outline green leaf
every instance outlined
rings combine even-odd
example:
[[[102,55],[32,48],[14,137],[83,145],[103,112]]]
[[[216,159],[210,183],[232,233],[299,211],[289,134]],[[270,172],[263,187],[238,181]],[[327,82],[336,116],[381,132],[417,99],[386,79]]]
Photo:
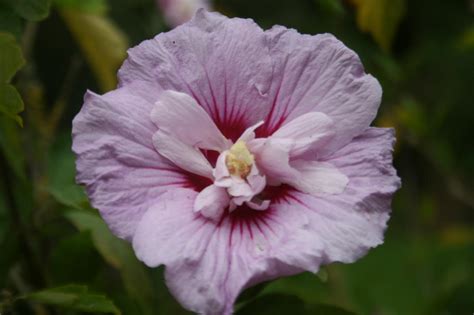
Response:
[[[51,0],[5,0],[16,12],[19,15],[25,19],[31,21],[39,21],[45,18],[49,15],[50,6],[51,4]]]
[[[26,179],[25,168],[25,159],[24,152],[22,146],[21,140],[20,127],[12,120],[5,116],[0,116],[0,149],[3,153],[5,157],[8,164],[17,177],[21,179]]]
[[[339,0],[316,0],[316,2],[320,5],[322,9],[331,14],[341,15],[345,13],[344,7],[341,1]]]
[[[471,314],[474,307],[474,286],[471,279],[471,281],[467,281],[447,294],[446,296],[442,297],[437,300],[433,304],[425,314],[427,315],[432,314],[454,315],[463,314]]]
[[[5,189],[3,181],[1,182],[0,183],[0,244],[2,244],[5,237],[7,233],[7,231],[10,225],[10,218],[8,212],[8,206],[6,202],[6,196]]]
[[[104,15],[72,10],[61,10],[61,14],[66,23],[82,50],[97,79],[100,86],[103,91],[108,91],[115,88],[117,83],[116,73],[126,56],[126,50],[128,46],[126,37],[115,25],[115,24]]]
[[[318,304],[320,305],[311,306],[309,307],[310,313],[310,314],[321,315],[355,315],[355,313],[351,312],[335,306],[322,304]]]
[[[248,303],[241,308],[236,312],[236,315],[260,315],[289,314],[298,315],[311,314],[306,311],[305,305],[303,301],[297,297],[292,295],[278,294],[269,294],[263,296]]]
[[[462,50],[473,50],[474,48],[474,26],[471,26],[466,30],[460,39],[458,43],[459,48]]]
[[[363,31],[371,33],[377,43],[386,51],[390,50],[392,43],[400,22],[405,12],[405,0],[352,0],[358,10],[356,15],[358,27]]]
[[[22,125],[22,120],[18,113],[22,112],[24,108],[23,102],[18,92],[12,85],[8,84],[0,84],[0,113],[1,113],[14,120],[19,124]]]
[[[271,282],[269,284],[264,291],[265,294],[285,293],[294,295],[301,299],[307,303],[332,303],[332,302],[329,296],[329,287],[328,283],[321,280],[320,276],[310,272],[306,272],[294,276],[281,278]],[[318,297],[317,301],[314,297]]]
[[[51,276],[55,283],[59,284],[70,283],[87,283],[92,282],[97,275],[103,262],[96,250],[89,231],[83,231],[85,232],[75,233],[71,236],[65,236],[60,239],[50,254],[50,270]],[[81,261],[80,265],[76,261]]]
[[[55,4],[61,9],[69,9],[76,10],[93,13],[104,13],[107,9],[107,5],[106,0],[54,0]]]
[[[47,191],[53,196],[56,201],[65,206],[77,209],[81,209],[89,207],[88,200],[83,188],[75,183],[75,158],[73,153],[71,150],[71,138],[69,133],[59,135],[58,138],[49,154],[48,165],[48,184]]]
[[[17,121],[22,126],[22,121],[18,114],[23,110],[24,106],[22,99],[16,90],[12,85],[8,84],[14,75],[21,67],[25,63],[20,49],[16,42],[15,38],[9,34],[5,33],[0,33],[0,114],[3,114]]]
[[[239,309],[236,313],[236,315],[267,315],[282,314],[305,315],[355,315],[355,314],[335,306],[321,304],[311,305],[307,305],[299,298],[293,295],[281,294],[267,294],[248,303]]]
[[[131,297],[133,297],[140,305],[144,314],[154,314],[154,293],[151,281],[148,273],[143,264],[137,260],[132,249],[128,243],[115,237],[109,230],[101,218],[97,215],[89,212],[77,210],[70,210],[65,215],[80,231],[90,231],[94,243],[97,249],[104,259],[111,265],[120,271],[125,286]]]
[[[7,32],[13,34],[18,40],[21,36],[23,25],[23,21],[13,10],[2,3],[0,3],[0,32]]]
[[[88,288],[86,286],[76,285],[68,285],[56,288],[48,289],[29,294],[24,297],[29,300],[44,304],[51,305],[60,306],[64,308],[74,310],[91,313],[106,313],[121,314],[119,310],[112,301],[102,295],[94,294],[88,292]]]
[[[249,288],[242,292],[239,296],[236,302],[236,304],[247,302],[256,298],[265,288],[269,283],[270,282],[264,282]]]
[[[11,79],[18,70],[24,65],[25,61],[22,55],[20,47],[18,46],[14,37],[7,33],[0,33],[0,83],[9,83]]]

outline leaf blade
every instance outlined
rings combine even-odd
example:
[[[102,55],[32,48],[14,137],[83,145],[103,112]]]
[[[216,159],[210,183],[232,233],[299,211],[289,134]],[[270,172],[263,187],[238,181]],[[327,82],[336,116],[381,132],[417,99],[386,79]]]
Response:
[[[43,304],[58,306],[69,309],[91,313],[112,313],[118,315],[122,314],[113,302],[103,295],[89,293],[87,287],[82,285],[67,285],[60,287],[42,290],[24,296],[23,298]]]

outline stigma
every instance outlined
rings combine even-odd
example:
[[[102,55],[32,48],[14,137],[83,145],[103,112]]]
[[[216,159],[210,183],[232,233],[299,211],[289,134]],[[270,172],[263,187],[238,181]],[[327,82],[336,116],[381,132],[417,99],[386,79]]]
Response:
[[[244,141],[239,140],[231,147],[226,157],[225,163],[228,170],[231,175],[237,176],[241,178],[246,178],[250,172],[252,168],[254,161],[254,156],[250,152],[247,147]]]

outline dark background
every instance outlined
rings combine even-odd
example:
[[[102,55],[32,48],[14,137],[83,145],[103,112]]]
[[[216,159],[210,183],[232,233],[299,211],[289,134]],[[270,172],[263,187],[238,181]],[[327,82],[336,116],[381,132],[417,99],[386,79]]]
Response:
[[[251,17],[265,29],[279,23],[309,34],[331,32],[359,54],[368,72],[378,78],[384,88],[384,97],[375,126],[395,126],[398,138],[395,151],[395,164],[403,183],[402,189],[396,194],[385,243],[352,265],[334,264],[326,267],[317,275],[307,273],[279,280],[247,290],[238,304],[239,314],[289,314],[460,315],[474,313],[474,2],[466,0],[293,0],[218,0],[213,3],[215,9],[229,16]],[[128,244],[113,237],[95,211],[91,209],[81,188],[74,184],[74,160],[70,147],[71,121],[82,105],[82,97],[86,89],[102,93],[114,88],[116,70],[123,60],[127,48],[168,29],[155,2],[151,0],[57,0],[50,3],[46,0],[0,0],[0,30],[14,37],[27,62],[11,81],[20,94],[26,108],[21,114],[23,127],[5,115],[0,115],[0,314],[80,314],[85,313],[160,314],[186,314],[165,289],[161,268],[150,270],[137,261]],[[14,60],[1,56],[0,65]],[[12,99],[0,98],[5,103]]]

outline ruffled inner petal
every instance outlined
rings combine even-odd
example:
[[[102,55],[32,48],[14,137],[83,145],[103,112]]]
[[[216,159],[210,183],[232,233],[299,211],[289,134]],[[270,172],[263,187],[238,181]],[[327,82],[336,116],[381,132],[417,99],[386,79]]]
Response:
[[[315,112],[311,112],[298,117],[284,125],[271,136],[272,139],[283,139],[292,140],[292,146],[290,150],[290,157],[296,157],[312,149],[313,152],[317,152],[317,150],[323,148],[324,144],[334,135],[334,124],[331,118],[323,113]]]
[[[291,149],[295,146],[290,140],[270,139],[256,147],[256,158],[259,166],[269,179],[269,183],[276,185],[283,183],[288,184],[303,192],[313,195],[330,194],[337,194],[343,192],[348,182],[348,178],[335,167],[328,162],[324,162],[301,160],[291,160],[290,155]]]
[[[309,161],[301,160],[298,160],[291,162],[291,167],[296,171],[294,177],[286,179],[286,183],[291,185],[301,191],[315,196],[323,194],[339,194],[343,192],[349,181],[348,177],[345,175],[334,166],[326,162]]]
[[[173,91],[164,91],[155,105],[151,113],[151,119],[159,128],[189,146],[218,151],[222,151],[230,147],[231,142],[224,137],[213,121],[205,111],[193,98],[186,94]]]
[[[264,124],[264,122],[263,120],[246,129],[242,134],[237,141],[241,141],[248,142],[254,139],[255,139],[255,130]]]
[[[222,217],[224,210],[228,207],[230,199],[228,194],[225,188],[219,187],[215,185],[210,185],[200,192],[196,198],[194,205],[194,211],[199,212],[204,216],[212,219],[216,221]]]
[[[159,130],[153,136],[153,143],[159,154],[173,162],[177,166],[186,171],[202,176],[213,179],[212,170],[212,166],[202,153],[202,152],[189,145],[182,142],[163,131]]]

